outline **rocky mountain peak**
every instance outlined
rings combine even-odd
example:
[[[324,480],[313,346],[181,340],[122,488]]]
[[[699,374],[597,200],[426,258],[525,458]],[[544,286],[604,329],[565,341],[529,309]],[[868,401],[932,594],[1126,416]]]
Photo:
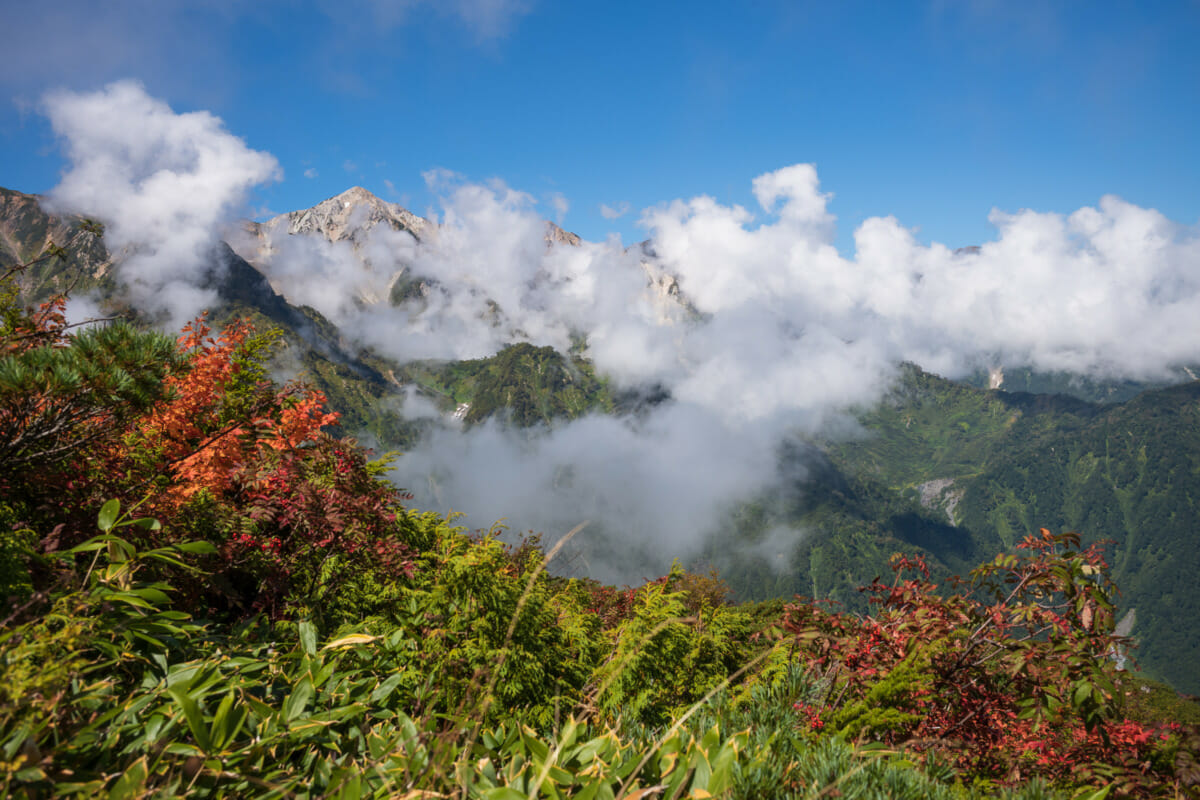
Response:
[[[405,230],[418,239],[427,222],[397,204],[386,202],[362,187],[355,186],[310,208],[281,215],[263,223],[262,227],[271,232],[286,227],[287,234],[320,234],[330,241],[353,239],[357,233],[368,231],[380,224],[386,224],[397,230]]]
[[[545,240],[550,244],[564,244],[570,246],[580,246],[582,239],[577,234],[565,230],[553,222],[547,221],[546,226]]]
[[[406,233],[419,240],[428,228],[429,222],[399,205],[385,201],[359,185],[355,186],[310,208],[284,213],[264,222],[245,222],[239,231],[230,232],[227,240],[240,257],[269,273],[269,265],[281,241],[291,235],[306,235],[319,236],[330,242],[347,241],[357,251],[366,244],[373,230],[379,226]]]

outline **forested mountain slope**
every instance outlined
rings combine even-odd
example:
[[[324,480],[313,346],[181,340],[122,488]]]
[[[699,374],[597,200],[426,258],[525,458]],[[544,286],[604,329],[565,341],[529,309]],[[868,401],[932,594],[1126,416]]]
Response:
[[[1200,692],[1200,630],[1195,623],[1200,606],[1195,595],[1200,564],[1196,503],[1200,490],[1200,383],[1148,390],[1123,403],[1096,405],[1060,395],[1037,395],[973,389],[911,368],[888,402],[862,416],[872,436],[833,447],[837,461],[847,469],[876,477],[896,492],[920,499],[953,519],[961,533],[1005,548],[1041,527],[1078,531],[1089,541],[1112,540],[1108,552],[1125,609],[1136,609],[1137,658],[1152,672],[1191,692]]]
[[[1138,381],[1127,379],[1109,379],[1097,378],[1066,372],[1042,372],[1027,368],[1007,368],[989,371],[981,371],[964,379],[965,383],[975,387],[1001,389],[1009,393],[1058,394],[1075,397],[1089,402],[1104,403],[1124,402],[1149,389],[1161,388],[1196,379],[1196,372],[1192,366],[1173,370],[1167,378],[1150,381]]]
[[[470,535],[439,514],[414,511],[363,447],[329,432],[335,420],[314,390],[269,380],[262,337],[243,323],[216,330],[194,321],[175,337],[122,322],[78,330],[67,326],[60,300],[26,313],[7,291],[0,306],[0,595],[8,603],[0,625],[0,792],[6,796],[388,797],[417,795],[486,800],[527,797],[944,798],[1097,796],[1194,797],[1200,781],[1200,740],[1184,724],[1199,716],[1186,702],[1147,703],[1155,688],[1115,671],[1111,588],[1099,551],[1047,530],[984,565],[967,591],[937,586],[920,557],[895,562],[896,578],[872,582],[873,614],[849,615],[812,602],[728,605],[720,580],[678,568],[633,589],[552,575],[536,541],[506,547],[492,531]],[[846,481],[837,488],[851,506],[863,495]]]
[[[1112,539],[1110,554],[1124,609],[1135,609],[1139,658],[1153,673],[1200,694],[1200,633],[1196,625],[1195,575],[1200,568],[1195,505],[1200,494],[1197,383],[1146,391],[1125,402],[1096,405],[1066,396],[989,391],[939,378],[910,365],[884,402],[860,414],[866,433],[852,441],[782,442],[779,452],[780,489],[769,496],[746,499],[705,546],[702,558],[720,568],[741,597],[761,599],[799,594],[834,598],[856,610],[866,607],[857,587],[884,572],[894,551],[924,552],[936,576],[960,573],[1041,528],[1078,530],[1089,541]],[[413,390],[432,400],[446,420],[456,413],[469,426],[497,416],[509,424],[533,429],[590,413],[635,413],[646,405],[670,401],[665,393],[618,391],[581,356],[518,342],[483,360],[393,363],[344,339],[340,330],[316,310],[289,303],[254,266],[223,245],[214,250],[211,271],[223,301],[210,317],[216,324],[240,315],[282,335],[281,363],[286,374],[304,374],[341,415],[340,431],[370,437],[384,447],[410,447],[426,424],[402,418],[402,391]],[[83,220],[48,216],[31,195],[0,191],[0,266],[34,260],[51,244],[62,245],[61,257],[46,259],[17,275],[24,299],[31,302],[73,286],[77,295],[88,292],[110,309],[128,313],[99,229]]]

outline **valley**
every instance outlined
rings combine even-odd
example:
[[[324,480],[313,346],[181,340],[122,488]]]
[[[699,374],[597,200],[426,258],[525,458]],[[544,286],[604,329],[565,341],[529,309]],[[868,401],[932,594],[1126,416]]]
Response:
[[[682,544],[677,552],[647,551],[637,558],[657,559],[615,577],[635,583],[638,570],[666,568],[672,558],[716,567],[739,599],[758,600],[804,595],[837,600],[852,609],[866,610],[857,588],[883,572],[893,552],[924,552],[941,578],[962,573],[1041,528],[1079,531],[1087,542],[1104,542],[1125,610],[1136,609],[1137,659],[1147,672],[1191,693],[1200,692],[1200,632],[1192,577],[1200,570],[1200,549],[1194,541],[1196,498],[1200,496],[1197,383],[1108,389],[1060,377],[1043,382],[1047,388],[1085,387],[1084,396],[1107,398],[1103,405],[1059,393],[1007,392],[947,380],[906,363],[880,401],[852,412],[860,427],[831,438],[797,429],[773,445],[778,481],[725,507],[701,539]],[[352,338],[314,307],[293,304],[278,292],[288,268],[274,260],[296,247],[286,236],[345,246],[339,262],[355,255],[361,304],[425,303],[438,284],[373,269],[365,253],[379,251],[373,228],[412,240],[431,231],[420,218],[356,189],[316,207],[245,228],[256,245],[242,253],[269,261],[266,273],[224,245],[215,251],[213,273],[222,303],[209,314],[215,324],[241,317],[279,336],[276,364],[321,390],[341,417],[339,430],[366,439],[381,451],[413,449],[437,427],[503,426],[533,440],[585,416],[608,415],[633,421],[672,399],[669,389],[623,384],[597,372],[581,337],[569,352],[517,341],[482,359],[398,361]],[[48,260],[21,276],[23,296],[33,303],[69,286],[107,310],[144,317],[124,301],[111,256],[81,224],[40,213],[34,198],[5,190],[1,223],[10,263],[28,257],[51,240],[64,242],[65,258]],[[622,539],[612,520],[600,520],[583,561]],[[693,313],[678,292],[655,294],[653,281],[647,288],[657,304],[675,302],[677,311],[656,312],[683,325]],[[1005,384],[1038,386],[1035,374],[1009,369]],[[578,246],[578,239],[547,234],[547,247]],[[529,527],[515,508],[505,516],[520,530]],[[420,475],[400,475],[401,486],[421,485]],[[415,416],[405,413],[415,400],[429,410]],[[398,285],[423,285],[421,291],[395,293]]]

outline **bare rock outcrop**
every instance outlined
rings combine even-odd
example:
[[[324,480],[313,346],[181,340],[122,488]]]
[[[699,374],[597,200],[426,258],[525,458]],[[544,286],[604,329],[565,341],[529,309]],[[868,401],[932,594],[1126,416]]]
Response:
[[[939,509],[945,512],[951,525],[958,526],[954,513],[957,505],[961,500],[964,494],[964,489],[954,487],[954,479],[946,478],[928,481],[917,486],[921,506],[928,509]]]

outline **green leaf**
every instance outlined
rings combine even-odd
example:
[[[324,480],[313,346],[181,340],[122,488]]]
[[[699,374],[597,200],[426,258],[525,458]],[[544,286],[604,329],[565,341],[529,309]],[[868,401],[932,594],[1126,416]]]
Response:
[[[15,774],[17,781],[26,783],[45,780],[46,776],[45,772],[39,767],[34,766],[32,767],[26,767],[18,770]]]
[[[152,586],[146,586],[131,591],[130,594],[135,594],[156,605],[164,605],[170,602],[169,597],[159,588]]]
[[[140,592],[128,591],[130,592],[112,592],[105,595],[106,600],[112,602],[121,602],[139,608],[153,608],[153,604],[142,596]]]
[[[711,761],[711,777],[706,788],[709,792],[715,796],[724,794],[732,784],[733,776],[733,767],[736,760],[738,747],[736,740],[731,739],[723,746],[719,752]]]
[[[211,542],[203,541],[190,541],[174,545],[174,548],[180,552],[194,554],[209,554],[216,553],[217,549]]]
[[[404,672],[397,672],[388,678],[376,688],[371,694],[369,699],[372,704],[379,704],[388,698],[391,694],[400,684],[404,678]]]
[[[487,800],[529,800],[526,794],[508,786],[502,786],[489,789],[483,791],[482,796]]]
[[[215,748],[220,750],[237,735],[247,716],[248,709],[245,705],[238,703],[234,692],[230,691],[223,699],[214,717],[211,732],[211,738]]]
[[[607,783],[601,776],[591,776],[589,782],[572,795],[577,800],[593,800],[597,795],[602,787],[609,788]]]
[[[107,546],[107,537],[99,536],[94,537],[67,551],[66,554],[77,554],[97,551]]]
[[[128,767],[113,786],[108,795],[110,800],[123,800],[140,795],[148,774],[147,758],[143,756]]]
[[[184,687],[172,686],[167,690],[180,706],[186,719],[188,727],[200,748],[203,752],[209,752],[211,745],[208,728],[204,723],[203,715],[197,702]]]
[[[283,714],[284,720],[289,722],[295,719],[303,712],[312,696],[314,691],[311,681],[305,676],[295,687],[283,705]]]
[[[311,622],[305,621],[298,624],[299,637],[303,650],[306,655],[313,656],[317,654],[317,636],[315,627]]]
[[[110,532],[114,527],[120,512],[120,503],[119,499],[114,498],[107,501],[102,507],[98,516],[98,526],[100,530],[106,533]]]

